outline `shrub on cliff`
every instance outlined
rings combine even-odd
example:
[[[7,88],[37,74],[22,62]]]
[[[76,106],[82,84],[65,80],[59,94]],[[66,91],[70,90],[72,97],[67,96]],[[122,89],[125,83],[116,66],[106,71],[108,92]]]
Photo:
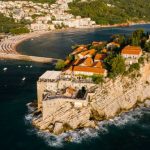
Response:
[[[55,66],[56,71],[57,70],[60,70],[64,69],[65,65],[65,61],[63,60],[58,60]]]
[[[140,57],[138,60],[138,63],[143,64],[144,64],[144,57]]]
[[[103,81],[103,76],[99,75],[93,75],[92,77],[92,81],[96,84],[98,84],[103,83],[104,79]]]
[[[122,75],[125,71],[126,67],[124,58],[120,55],[113,55],[109,56],[106,60],[105,58],[105,65],[108,71],[108,77],[113,78],[117,77],[118,75]]]
[[[147,42],[144,47],[144,49],[146,52],[150,52],[150,42]]]
[[[130,73],[136,70],[137,72],[140,68],[140,64],[139,63],[135,63],[131,65],[130,64],[129,73]]]

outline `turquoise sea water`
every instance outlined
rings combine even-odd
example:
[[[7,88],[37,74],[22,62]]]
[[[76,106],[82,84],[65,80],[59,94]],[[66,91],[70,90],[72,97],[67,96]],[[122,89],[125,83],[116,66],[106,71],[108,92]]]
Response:
[[[64,135],[57,137],[50,136],[49,134],[44,134],[37,131],[33,128],[29,122],[30,116],[26,104],[36,99],[36,82],[39,76],[47,70],[54,68],[49,64],[41,64],[28,62],[18,61],[10,61],[1,60],[0,63],[0,150],[54,150],[58,149],[67,150],[132,150],[149,150],[150,144],[150,109],[146,108],[139,108],[128,113],[115,118],[114,120],[101,122],[99,129],[93,130],[87,130],[80,132],[75,132],[69,133],[74,137],[74,141],[71,143],[64,142],[63,139]],[[111,34],[117,33],[128,34],[137,28],[143,28],[147,31],[150,31],[150,25],[141,25],[127,28],[91,29],[61,32],[62,33],[55,33],[36,38],[33,40],[29,40],[25,42],[18,47],[20,52],[33,55],[55,57],[60,58],[64,58],[66,54],[70,52],[70,46],[74,43],[88,43],[94,40],[104,40],[108,39]],[[26,78],[24,81],[21,79]]]

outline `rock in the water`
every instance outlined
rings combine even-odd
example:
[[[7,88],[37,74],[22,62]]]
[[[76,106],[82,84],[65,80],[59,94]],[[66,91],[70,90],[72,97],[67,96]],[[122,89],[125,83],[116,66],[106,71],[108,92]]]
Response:
[[[150,100],[146,100],[144,104],[146,107],[150,107]]]
[[[56,121],[54,128],[53,133],[57,135],[62,133],[63,131],[63,123],[57,122]]]

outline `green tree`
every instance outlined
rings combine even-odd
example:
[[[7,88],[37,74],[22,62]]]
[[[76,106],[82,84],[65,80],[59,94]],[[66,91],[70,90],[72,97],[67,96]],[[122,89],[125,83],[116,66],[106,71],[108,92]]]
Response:
[[[25,27],[22,27],[18,28],[10,29],[10,33],[14,34],[18,34],[29,33],[31,31],[27,28]]]
[[[141,20],[150,21],[150,14],[149,16],[150,10],[149,8],[150,6],[148,2],[150,1],[146,0],[103,0],[89,0],[82,2],[84,1],[78,0],[73,0],[73,2],[69,4],[70,9],[69,12],[76,16],[89,17],[93,20],[96,21],[97,24],[113,24],[128,23],[128,21],[138,22]],[[106,5],[109,3],[111,6]],[[129,4],[130,2],[130,6]]]
[[[57,70],[60,70],[64,69],[65,65],[65,61],[63,60],[58,60],[55,66],[56,71]]]
[[[126,68],[125,64],[125,60],[124,59],[121,55],[117,55],[117,56],[112,59],[111,59],[110,63],[111,67],[111,74],[115,77],[119,75],[124,73]]]
[[[75,60],[75,56],[70,54],[68,57],[68,58],[70,61],[74,61]]]
[[[148,43],[145,43],[144,49],[146,52],[150,52],[150,42],[146,42]]]
[[[95,84],[99,84],[104,82],[103,76],[99,75],[94,75],[92,76],[92,80]]]
[[[130,72],[128,73],[130,73],[136,70],[138,71],[140,68],[140,64],[138,63],[133,63],[135,64],[130,65],[130,67],[128,71]]]
[[[135,46],[141,46],[141,42],[142,38],[146,35],[145,34],[143,29],[139,29],[135,30],[132,34],[132,45]]]

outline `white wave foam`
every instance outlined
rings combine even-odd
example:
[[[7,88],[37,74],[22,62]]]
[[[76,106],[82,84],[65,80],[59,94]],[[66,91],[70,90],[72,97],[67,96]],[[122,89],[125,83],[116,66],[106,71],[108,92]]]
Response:
[[[109,134],[109,127],[113,125],[114,126],[121,128],[125,126],[127,124],[136,124],[142,116],[143,116],[144,112],[142,108],[138,108],[130,112],[123,113],[119,116],[114,118],[114,119],[107,120],[99,122],[98,126],[99,127],[95,129],[91,129],[87,128],[82,130],[70,131],[66,133],[64,133],[58,136],[52,134],[47,131],[43,132],[44,131],[34,130],[30,131],[33,132],[37,134],[40,137],[45,140],[47,144],[52,147],[63,147],[66,142],[66,139],[69,137],[71,137],[71,141],[68,142],[79,143],[80,143],[84,140],[89,140],[95,138],[96,138],[101,135],[105,134]],[[33,115],[29,114],[25,116],[25,119],[29,122],[33,119]]]
[[[138,108],[129,112],[122,113],[120,116],[116,117],[113,119],[100,122],[99,123],[99,127],[101,131],[101,129],[104,130],[105,132],[109,132],[108,131],[107,127],[113,125],[117,126],[115,127],[119,127],[121,128],[127,124],[136,124],[138,121],[143,115],[143,110],[140,108]]]

